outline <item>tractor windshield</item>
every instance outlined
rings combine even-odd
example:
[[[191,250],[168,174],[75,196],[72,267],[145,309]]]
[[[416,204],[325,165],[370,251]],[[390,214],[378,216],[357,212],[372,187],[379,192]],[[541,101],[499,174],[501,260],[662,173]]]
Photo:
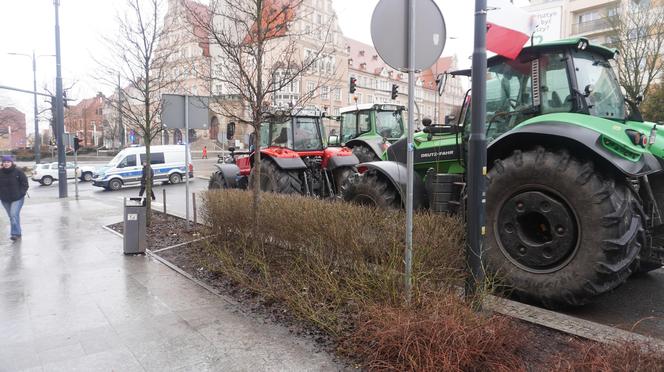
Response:
[[[316,117],[295,117],[293,120],[295,124],[294,129],[294,144],[293,149],[297,151],[319,150],[323,148],[320,130],[320,119]]]
[[[268,122],[264,122],[261,127],[261,147],[283,147],[298,151],[319,150],[323,148],[321,133],[321,127],[320,118],[314,117],[292,117]]]
[[[604,58],[596,54],[585,51],[573,51],[574,63],[578,87],[580,91],[585,97],[590,115],[623,120],[625,117],[625,101],[612,68],[608,61]]]
[[[402,115],[401,111],[377,111],[376,116],[376,132],[383,137],[390,138],[399,138],[404,134]]]

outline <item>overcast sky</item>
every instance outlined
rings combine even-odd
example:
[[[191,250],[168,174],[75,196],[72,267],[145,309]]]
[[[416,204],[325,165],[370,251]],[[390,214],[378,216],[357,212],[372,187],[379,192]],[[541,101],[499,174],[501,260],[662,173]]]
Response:
[[[98,91],[108,94],[112,89],[101,85],[91,77],[97,67],[93,57],[103,55],[104,50],[100,42],[102,35],[115,35],[115,17],[125,0],[60,0],[60,21],[63,81],[65,87],[73,86],[69,97],[80,99],[92,96]],[[9,53],[20,53],[31,54],[34,48],[37,55],[55,54],[54,26],[55,22],[53,0],[1,0],[0,5],[0,34],[2,38],[0,45],[0,85],[32,90],[32,73],[31,58],[7,55]],[[469,57],[472,52],[473,1],[435,0],[441,9],[446,22],[448,38],[443,55],[457,55],[461,67],[468,67],[470,63]],[[378,0],[333,0],[341,28],[346,36],[371,44],[370,27],[371,15]],[[26,114],[28,133],[33,132],[32,95],[0,90],[0,106],[15,106]],[[44,56],[37,59],[37,87],[40,92],[46,87],[54,91],[55,71],[55,57]],[[43,98],[38,98],[40,110],[48,107]],[[46,128],[45,122],[39,128]]]

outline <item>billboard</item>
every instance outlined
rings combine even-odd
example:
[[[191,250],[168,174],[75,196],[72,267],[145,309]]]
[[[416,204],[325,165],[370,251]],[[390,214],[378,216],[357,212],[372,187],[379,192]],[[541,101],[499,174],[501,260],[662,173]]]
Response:
[[[533,44],[538,44],[547,41],[557,40],[562,38],[562,6],[544,9],[528,11],[532,16],[532,20],[535,27],[535,31],[533,35]]]

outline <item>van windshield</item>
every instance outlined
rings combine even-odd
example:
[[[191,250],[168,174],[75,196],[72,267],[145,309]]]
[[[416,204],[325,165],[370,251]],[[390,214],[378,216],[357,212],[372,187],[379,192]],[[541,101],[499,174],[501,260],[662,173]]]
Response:
[[[108,166],[113,166],[117,165],[123,158],[124,156],[125,155],[121,153],[123,152],[119,152],[108,164]]]

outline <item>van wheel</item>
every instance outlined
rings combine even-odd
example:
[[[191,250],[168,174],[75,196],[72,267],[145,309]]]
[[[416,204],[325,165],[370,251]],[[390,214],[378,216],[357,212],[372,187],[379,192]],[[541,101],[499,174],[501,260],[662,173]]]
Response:
[[[110,181],[109,180],[109,184],[108,188],[111,190],[115,191],[120,190],[122,186],[122,182],[118,179],[114,179]]]
[[[82,181],[86,182],[90,182],[92,179],[92,173],[88,172],[84,172],[86,173],[83,173],[82,178],[81,176]]]
[[[169,182],[172,184],[177,184],[181,182],[182,176],[178,173],[174,173],[169,176]]]
[[[50,186],[53,182],[53,178],[50,176],[44,176],[40,181],[41,185],[46,186]]]

